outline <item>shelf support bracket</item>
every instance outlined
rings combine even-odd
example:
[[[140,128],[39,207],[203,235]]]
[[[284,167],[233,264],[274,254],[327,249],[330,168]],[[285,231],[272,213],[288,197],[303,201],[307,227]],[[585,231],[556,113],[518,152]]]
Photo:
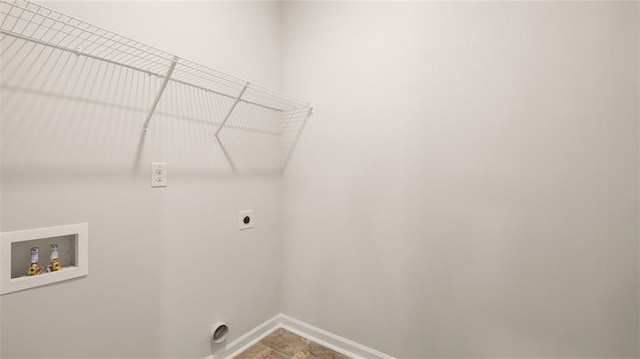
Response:
[[[148,129],[150,121],[155,110],[164,92],[178,61],[178,57],[174,57],[174,58],[166,74],[159,90],[157,94],[149,112],[144,122],[143,127],[143,132],[148,135]]]
[[[220,132],[228,120],[247,89],[250,83],[248,82],[247,82],[240,93],[236,98],[235,101],[227,113],[223,121],[214,135],[214,140],[216,141],[218,140],[218,136]]]

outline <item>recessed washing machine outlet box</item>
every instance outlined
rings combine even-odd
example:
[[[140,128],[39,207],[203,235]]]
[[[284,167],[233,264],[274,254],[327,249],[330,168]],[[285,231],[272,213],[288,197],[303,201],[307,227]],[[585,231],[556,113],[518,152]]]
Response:
[[[0,295],[24,290],[81,277],[88,276],[88,223],[39,228],[0,233]],[[58,244],[58,259],[62,265],[62,269],[31,276],[27,275],[27,268],[35,257],[31,257],[31,248],[39,247],[37,263],[43,269],[51,263],[51,244]]]
[[[244,211],[239,211],[239,230],[241,230],[253,228],[254,225],[253,210],[242,210]]]

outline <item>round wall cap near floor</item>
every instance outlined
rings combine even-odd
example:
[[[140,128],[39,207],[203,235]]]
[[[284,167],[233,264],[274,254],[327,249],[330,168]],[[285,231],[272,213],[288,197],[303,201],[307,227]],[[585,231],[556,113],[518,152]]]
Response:
[[[212,342],[217,343],[222,343],[226,340],[228,335],[229,329],[226,323],[222,322],[218,322],[212,327],[211,332],[211,338]]]

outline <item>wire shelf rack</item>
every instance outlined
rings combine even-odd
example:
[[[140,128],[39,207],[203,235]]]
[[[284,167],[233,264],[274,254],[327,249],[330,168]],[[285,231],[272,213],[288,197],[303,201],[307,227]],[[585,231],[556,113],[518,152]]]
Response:
[[[216,125],[210,137],[217,141],[230,165],[236,171],[244,159],[263,155],[267,146],[274,155],[273,165],[283,170],[307,120],[313,112],[313,103],[264,87],[188,60],[26,0],[0,0],[0,52],[2,64],[0,75],[0,87],[11,90],[27,90],[47,95],[92,102],[104,105],[117,106],[146,113],[141,122],[143,133],[148,133],[155,117],[184,118]],[[225,147],[225,142],[241,141],[248,134],[256,146],[236,146],[240,151]],[[110,79],[112,84],[103,84]]]

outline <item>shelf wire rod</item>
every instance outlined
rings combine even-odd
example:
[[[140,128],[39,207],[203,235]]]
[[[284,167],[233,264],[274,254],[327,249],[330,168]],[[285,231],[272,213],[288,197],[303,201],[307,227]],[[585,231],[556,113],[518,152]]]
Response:
[[[199,110],[203,119],[204,119],[206,123],[206,119],[211,117],[211,113],[207,107],[207,99],[206,97],[207,93],[202,91],[196,91],[199,106]]]
[[[207,112],[203,110],[201,97],[202,91],[197,90],[191,87],[189,88],[192,90],[192,94],[194,103],[194,111],[198,114],[198,118],[204,120],[207,118]]]
[[[295,114],[295,109],[293,112],[292,110],[291,116],[289,116],[285,125],[281,127],[281,134],[285,134],[284,133],[289,125],[289,124],[293,118]]]
[[[204,67],[196,67],[188,65],[187,66],[211,76],[228,81],[232,83],[237,83],[241,80],[230,75]],[[163,52],[157,51],[153,53],[147,50],[152,48],[145,45],[142,51],[146,52],[153,55],[166,59],[167,54]],[[98,35],[105,38],[105,42],[109,40],[119,43],[131,48],[132,46],[128,44],[124,44],[118,39],[114,39],[115,36],[111,36],[111,38],[106,38],[106,35]],[[81,29],[76,25],[68,25],[74,28],[79,29],[82,31],[87,31],[87,29]],[[124,38],[121,36],[107,31],[107,35],[113,35],[117,35],[120,39]],[[292,99],[277,95],[276,95],[284,100],[291,101]],[[70,17],[70,20],[75,20],[83,24],[87,24],[81,21]],[[136,48],[140,49],[138,45],[143,45],[136,42]],[[25,9],[30,12],[33,12],[33,10]],[[103,46],[110,47],[102,43]],[[87,41],[87,38],[82,40]],[[149,61],[151,59],[145,58]],[[23,7],[23,13],[25,10]],[[94,43],[97,41],[93,41]],[[274,95],[273,93],[270,95]]]
[[[28,71],[24,74],[24,78],[20,78],[20,83],[31,84],[40,84],[37,86],[44,89],[44,85],[59,67],[60,62],[66,53],[58,51],[55,49],[44,47],[42,48],[50,52],[44,61],[45,64],[52,63],[52,66],[43,66],[45,65],[35,66],[35,65],[38,60],[37,58],[30,64],[22,63],[18,66],[22,66],[27,69],[38,69],[34,72]],[[10,75],[6,77],[7,82],[10,83],[10,78],[17,73],[23,73],[15,70],[10,72]],[[51,59],[55,53],[56,57],[54,61]],[[46,72],[43,70],[49,70]]]
[[[182,73],[207,81],[212,81],[216,82],[221,81],[226,84],[226,83],[231,84],[236,87],[242,87],[246,81],[243,81],[229,75],[222,73],[222,72],[189,62],[181,64],[183,65],[181,71]]]
[[[282,94],[278,94],[272,91],[270,92],[263,90],[262,91],[263,87],[255,87],[253,84],[250,90],[251,90],[251,95],[254,96],[266,99],[271,101],[276,102],[283,104],[287,104],[293,107],[309,107],[308,103],[301,100],[293,99],[288,98],[287,96]]]
[[[221,78],[226,81],[236,85],[237,81],[231,81],[227,78],[221,75],[218,71],[206,68],[201,68],[196,65],[192,65],[188,63],[181,62],[181,68],[179,73],[174,78],[188,81],[194,78],[198,79],[199,83],[203,82],[216,82],[213,78]],[[303,106],[307,106],[307,103],[297,99],[289,98],[282,94],[279,94],[274,91],[269,92],[263,87],[258,85],[252,84],[250,90],[258,92],[252,95],[269,100],[273,102],[302,104]],[[232,87],[226,84],[217,82],[219,85]]]
[[[68,52],[72,53],[77,54],[77,51],[70,49],[66,47],[27,37],[26,36],[8,32],[0,29],[0,33],[6,34],[10,36],[22,39],[28,41],[35,42],[39,44],[51,47]],[[86,53],[79,53],[84,57],[96,60],[107,62],[116,65],[139,71],[151,75],[158,75],[153,72],[146,69],[130,66],[130,65],[117,62],[104,58],[90,54]]]
[[[75,50],[72,50],[67,47],[32,38],[19,34],[10,32],[6,30],[0,29],[0,33],[13,37],[51,47],[97,60],[104,61],[116,65],[139,71],[154,76],[160,76],[155,72],[146,69],[115,61],[88,53],[85,52],[79,53]],[[214,93],[229,98],[234,98],[233,96],[222,92],[213,90],[209,88],[197,85],[177,79],[172,78],[171,81],[185,85],[190,86],[206,91]],[[241,102],[276,111],[282,111],[282,109],[247,100],[241,100]],[[71,33],[63,33],[68,36]]]
[[[129,47],[132,47],[131,42],[132,41],[126,38],[126,42],[122,41],[117,41],[117,45],[111,46],[106,46],[103,42],[100,46],[107,47],[99,51],[102,51],[96,55],[107,58],[110,58],[115,61],[122,61],[117,57],[127,53],[123,48],[124,47],[127,51]],[[113,37],[108,40],[114,41]],[[134,50],[140,50],[135,48],[134,48]],[[114,56],[112,58],[109,56]],[[114,55],[112,54],[117,53]]]
[[[82,86],[78,88],[79,87],[73,87],[79,89],[78,93],[78,97],[86,93],[85,90],[88,84],[89,84],[90,74],[91,74],[93,69],[96,62],[95,60],[90,61],[90,65],[86,75],[84,78],[84,82]]]
[[[300,107],[310,107],[310,102],[295,98],[289,95],[257,84],[253,84],[253,89],[260,92],[280,99],[283,101],[300,105],[303,105]]]
[[[178,79],[196,84],[207,87],[216,87],[218,88],[223,87],[226,89],[230,89],[234,92],[242,88],[245,84],[238,84],[238,83],[204,73],[199,72],[191,71],[182,66],[179,73],[176,77]]]
[[[77,57],[70,53],[64,52],[60,52],[58,59],[62,57],[64,53],[68,55],[63,65],[62,69],[58,73],[56,78],[52,81],[51,86],[52,90],[56,84],[61,84],[62,89],[66,88],[71,82],[71,76],[64,76],[64,79],[61,81],[67,65],[71,61],[72,61],[68,70],[72,72],[77,66],[77,65],[80,60],[81,59]],[[82,58],[83,61],[80,67],[81,69],[79,73],[82,73],[82,71],[86,65],[87,58]],[[78,85],[80,76],[78,74],[78,78],[73,86],[68,88],[76,88]],[[46,82],[51,78],[50,76],[43,82],[43,89],[47,88],[46,87]]]
[[[192,88],[190,88],[190,92],[189,94],[191,105],[193,108],[193,110],[196,115],[195,117],[200,121],[199,123],[201,123],[202,119],[204,118],[204,113],[202,110],[201,100],[200,97],[200,91],[197,91]]]
[[[60,86],[60,79],[63,75],[67,66],[67,65],[74,55],[55,49],[51,49],[51,56],[57,55],[51,67],[41,66],[38,72],[30,79],[20,82],[31,84],[38,83],[38,88],[44,91],[55,88],[56,86]],[[70,76],[68,76],[65,82],[68,81]],[[41,70],[49,70],[45,73]],[[48,57],[46,61],[50,61]]]
[[[36,38],[43,41],[54,42],[61,46],[65,46],[79,52],[84,46],[86,42],[95,41],[91,39],[92,34],[85,29],[81,28],[71,23],[72,19],[68,19],[66,22],[60,21],[61,27],[57,30],[65,36],[61,38],[57,37],[52,37],[48,38],[43,36]],[[55,23],[50,26],[55,27]]]
[[[248,81],[240,93],[235,100],[235,101],[231,107],[228,111],[222,123],[217,130],[214,135],[214,140],[218,140],[218,136],[220,132],[230,117],[236,107],[240,101],[243,95],[247,89],[249,85]]]
[[[148,52],[145,55],[145,51],[140,48],[135,47],[137,41],[128,39],[125,38],[126,42],[122,41],[119,41],[120,45],[117,47],[109,47],[113,50],[104,55],[98,55],[102,57],[109,58],[115,52],[117,53],[110,59],[118,62],[124,62],[124,59],[128,56],[135,56],[139,58],[138,62],[149,62],[157,64],[161,66],[166,67],[166,63],[160,62],[153,59],[160,57],[155,54]],[[141,51],[144,54],[140,55]]]
[[[100,69],[104,63],[98,61],[92,60],[89,70],[86,74],[84,84],[82,88],[76,96],[78,97],[85,96],[92,101],[91,95],[97,83],[99,76]],[[84,106],[79,112],[78,118],[88,118],[90,113],[94,107],[92,106]],[[91,121],[83,121],[82,125],[86,128],[91,125]],[[118,81],[120,81],[120,73],[118,76]],[[82,129],[80,133],[84,132]],[[95,68],[97,64],[97,70]]]
[[[66,34],[63,38],[57,41],[60,43],[66,40],[71,33],[63,32],[68,27],[72,26],[68,23],[71,21],[70,19],[65,21],[63,20],[64,14],[59,14],[58,18],[54,18],[50,17],[44,20],[50,20],[50,24],[46,27],[47,31],[46,31],[37,38],[34,33],[28,37],[40,39],[44,41],[49,31],[55,29],[56,25],[60,25],[55,34],[49,37],[49,42],[54,39],[56,39],[56,36],[61,33]],[[46,21],[42,21],[43,24]]]
[[[16,55],[27,45],[27,42],[23,42],[21,46],[16,51],[13,57],[6,62],[5,63],[5,64],[11,62],[15,56]],[[32,37],[42,26],[42,24],[46,18],[47,17],[45,17],[32,32],[30,36]],[[35,44],[27,53],[24,57],[27,58],[32,52],[35,48]],[[48,16],[51,14],[52,10],[51,9],[47,15]],[[49,28],[45,33],[49,31]]]
[[[108,42],[113,40],[110,38],[114,36],[109,37],[109,34],[106,30],[98,29],[95,33],[99,39],[93,40],[92,45],[95,45],[95,51],[94,55],[100,57],[106,58],[104,52],[108,51],[113,48],[106,45],[107,41]],[[102,34],[97,33],[102,30]]]
[[[5,3],[10,6],[6,13],[0,12],[0,13],[5,14],[5,15],[1,23],[0,24],[0,28],[3,28],[6,21],[8,20],[9,16],[8,16],[11,12],[14,7],[15,7],[15,3]],[[0,39],[0,40],[4,38],[5,37],[1,38]],[[21,12],[24,13],[24,10]]]
[[[9,31],[2,29],[0,31],[1,32],[11,36],[34,42],[39,42],[46,45],[60,48],[80,55],[91,56],[97,59],[113,62],[124,66],[128,66],[127,64],[115,61],[100,55],[102,53],[110,49],[114,50],[113,46],[105,45],[109,41],[115,41],[103,36],[97,40],[93,40],[81,37],[84,34],[88,32],[78,26],[66,23],[58,32],[67,35],[56,44],[49,42],[30,36]],[[81,52],[76,48],[79,46],[87,44],[85,43],[94,44],[99,47],[102,47],[98,54],[92,54],[85,52]],[[165,67],[167,65],[146,57],[150,55],[145,55],[145,60],[156,64],[159,66]],[[80,35],[72,33],[73,29],[77,29],[81,31]],[[73,28],[69,31],[62,31],[66,26]],[[64,45],[60,45],[70,37],[72,38]],[[79,44],[74,45],[74,41],[80,40]],[[102,44],[97,42],[102,39]],[[92,36],[90,32],[88,36]]]
[[[93,55],[100,58],[108,59],[115,62],[128,65],[133,67],[137,67],[137,64],[128,64],[119,58],[121,55],[123,59],[128,55],[132,56],[134,55],[126,51],[133,50],[140,59],[138,62],[146,63],[148,68],[150,63],[155,66],[156,65],[161,69],[166,68],[167,63],[159,61],[151,57],[153,54],[148,53],[141,55],[138,53],[146,51],[135,47],[136,41],[124,38],[129,42],[134,41],[133,45],[112,39],[116,36],[109,38],[104,35],[96,35],[100,37],[96,40],[83,39],[84,41],[79,45],[83,45],[89,40],[89,46],[94,45],[96,46],[96,53],[92,54]],[[119,44],[111,46],[106,44],[110,41]],[[79,38],[79,35],[71,35],[77,38]],[[111,57],[113,53],[117,54]],[[126,46],[126,50],[122,49]],[[84,51],[84,53],[88,53],[88,51]],[[158,75],[154,70],[154,74]],[[103,41],[99,43],[100,39]],[[157,59],[160,56],[156,56]],[[163,57],[162,60],[166,60]]]
[[[109,72],[109,65],[111,64],[105,63],[104,74],[103,72],[102,78],[100,82],[101,86],[98,86],[98,92],[96,96],[96,100],[102,98],[103,91],[108,87],[104,85],[107,83],[107,75]]]
[[[194,63],[190,61],[185,61],[181,63],[183,73],[193,74],[197,77],[205,79],[212,82],[211,77],[218,79],[221,79],[225,81],[236,85],[237,86],[243,86],[246,81],[240,79],[217,70],[209,68],[205,66]]]
[[[214,94],[208,92],[204,92],[204,97],[205,111],[209,116],[207,117],[211,118],[215,118],[215,99]],[[212,121],[209,123],[213,124],[216,122]]]
[[[282,170],[284,173],[284,170],[287,166],[290,160],[294,150],[303,131],[308,119],[314,112],[314,107],[312,103],[307,113],[295,138],[289,150],[285,160],[282,166]]]
[[[146,135],[148,133],[148,129],[149,123],[154,112],[172,74],[176,66],[178,59],[179,58],[175,57],[169,68],[166,74],[159,90],[156,96],[151,108],[143,125],[143,131]]]
[[[124,56],[121,59],[115,60],[121,62],[126,62],[133,66],[138,67],[149,66],[150,64],[157,63],[157,61],[152,61],[146,58],[141,50],[135,50],[128,54]],[[166,64],[162,64],[163,68],[166,67]]]
[[[129,79],[129,70],[125,68],[122,88],[121,92],[120,90],[121,96],[120,103],[125,104],[127,103],[127,94]]]
[[[242,88],[243,85],[239,85],[235,83],[227,81],[223,79],[210,79],[202,75],[184,71],[182,64],[176,73],[174,79],[182,81],[211,90],[221,92],[219,91],[224,91],[221,93],[235,92]],[[235,98],[235,96],[231,96],[231,98]]]
[[[108,58],[113,61],[122,62],[121,58],[126,58],[127,55],[137,56],[138,59],[134,66],[143,66],[136,64],[140,63],[156,65],[165,68],[172,60],[167,58],[164,54],[155,53],[147,50],[145,46],[140,46],[141,44],[134,40],[128,39],[119,35],[107,32],[105,35],[101,35],[104,40],[98,44],[97,41],[93,41],[101,48],[97,49],[98,53],[96,55],[100,57]],[[111,44],[107,44],[107,42],[111,42]],[[106,36],[111,35],[111,37]]]
[[[296,113],[292,116],[292,120],[302,118],[307,116],[307,112],[309,111],[309,108],[305,108],[305,112],[303,113],[299,113],[301,112]]]
[[[289,126],[286,127],[288,127],[298,122],[302,119],[303,119],[307,116],[306,113],[305,114],[301,114],[296,116],[292,116],[288,123]]]
[[[186,113],[187,115],[197,119],[199,115],[198,114],[197,108],[194,107],[193,88],[189,87],[185,87],[187,88],[184,88],[185,99],[188,101],[185,101],[187,106],[187,111]]]
[[[124,52],[124,50],[121,50],[121,47],[133,47],[128,43],[124,43],[121,41],[112,38],[110,39],[105,36],[106,35],[90,34],[90,36],[96,35],[95,36],[103,38],[103,42],[99,44],[96,40],[82,38],[78,35],[67,33],[67,37],[70,35],[81,40],[83,45],[87,42],[90,42],[90,44],[95,44],[96,46],[100,46],[107,47],[107,49],[112,49],[112,52],[117,51]],[[191,68],[199,72],[203,72],[204,75],[213,76],[224,80],[233,83],[235,82],[228,79],[233,76],[221,76],[217,71],[213,74],[210,72],[205,72],[200,68],[195,67],[191,66]],[[114,41],[120,43],[121,46],[117,48],[110,46],[105,45],[104,43],[109,40]],[[73,28],[78,29],[83,32],[87,32],[89,29],[83,29],[76,25],[70,24],[66,24],[63,26],[68,26]],[[147,60],[152,62],[156,62],[148,59],[149,55],[145,55],[142,60]],[[195,78],[197,75],[188,72],[186,73],[193,75]],[[289,101],[289,99],[283,97],[282,100]],[[143,50],[149,54],[151,54],[148,50]],[[117,36],[122,37],[116,34],[112,34]],[[105,49],[99,53],[101,54]],[[142,57],[141,54],[137,56]],[[72,17],[70,20],[74,20]],[[128,40],[129,42],[134,40]],[[214,69],[209,71],[215,71]],[[60,32],[62,29],[59,29]],[[86,23],[82,23],[81,25]],[[70,44],[74,42],[72,41]],[[112,61],[115,59],[111,59]],[[159,54],[153,54],[158,55]]]
[[[55,52],[55,49],[52,49],[52,50],[47,58],[47,59],[43,62],[48,63],[51,57]],[[34,77],[34,78],[38,78],[37,77],[44,67],[42,65]],[[62,28],[60,28],[53,36],[53,37],[57,36],[60,32]],[[38,56],[48,47],[44,46],[43,47],[41,51]],[[60,58],[59,56],[54,65],[53,64],[54,68],[57,64]],[[48,32],[52,27],[51,27],[46,31]],[[59,14],[61,15],[57,18],[59,18],[63,15]]]
[[[140,76],[142,76],[140,73],[136,72],[135,73],[136,77],[136,81],[135,94],[136,95],[132,96],[133,102],[134,104],[138,103],[140,94]]]
[[[163,57],[164,60],[170,61],[169,57],[170,55],[164,52],[160,53],[153,53],[145,49],[149,46],[136,42],[136,46],[125,44],[129,47],[133,49],[140,49],[145,52],[151,55],[159,57]],[[79,25],[85,24],[90,26],[94,26],[69,16],[69,21],[66,25],[74,29],[78,30],[82,32],[86,32],[86,30],[79,27]],[[109,40],[122,45],[126,45],[120,40],[116,40],[115,37],[119,37],[121,39],[127,39],[127,38],[115,33],[105,30],[105,35],[101,35]],[[33,10],[26,8],[18,6],[20,8],[35,15],[34,16],[27,22],[31,22],[36,15],[43,16],[37,12],[39,10]],[[78,21],[78,25],[68,23],[73,20]],[[18,18],[18,19],[22,19],[22,13]],[[113,35],[110,37],[105,37],[108,35]],[[73,35],[74,37],[78,37],[77,35]],[[40,8],[44,7],[38,6]]]
[[[80,39],[83,45],[88,43],[97,47],[103,47],[100,54],[109,49],[116,51],[125,52],[122,47],[130,48],[134,47],[129,43],[133,40],[129,40],[126,43],[120,40],[122,36],[106,31],[96,27],[96,29],[101,30],[104,34],[97,32],[90,34],[88,38],[83,38],[78,35],[61,31],[67,27],[77,29],[84,33],[89,32],[89,29],[82,29],[79,25],[85,25],[87,24],[82,22],[78,25],[72,24],[65,24],[59,31],[68,34],[65,38],[69,36]],[[193,67],[189,61],[185,66],[193,70],[185,73],[195,76],[194,71],[202,73],[203,81],[214,77],[231,83],[235,83],[239,80],[234,77],[196,64]],[[269,93],[260,86],[257,90],[265,93],[271,96],[278,96],[277,100],[256,94],[256,96],[269,99],[269,100],[283,104],[289,104],[290,102],[301,103],[299,100],[290,98],[283,95],[274,95],[275,92]],[[137,49],[147,53],[144,55],[139,55],[139,51],[136,55],[143,58],[140,61],[146,60],[147,61],[158,63],[148,58],[148,56],[152,55],[165,59],[165,53],[158,50],[154,54],[146,49],[151,47],[144,45],[143,50]],[[147,73],[159,76],[157,73],[147,70],[138,68],[129,64],[124,64],[118,61],[113,61],[113,59],[107,59],[91,54],[96,58],[105,61],[110,61],[117,64],[134,68]],[[244,102],[278,111],[283,111],[281,109],[249,101],[243,100]],[[118,48],[105,44],[109,41],[121,44]],[[215,91],[221,95],[231,97],[229,95]],[[92,39],[91,36],[99,37],[97,40]],[[186,85],[194,85],[187,82],[182,82]],[[75,20],[79,21],[71,17],[69,21]],[[85,52],[81,55],[90,55]],[[69,52],[74,50],[65,49]],[[158,65],[166,66],[166,64],[160,64]],[[140,43],[135,42],[136,45]],[[210,90],[203,87],[203,89]],[[218,84],[228,86],[224,84]],[[27,11],[32,12],[32,10]],[[33,41],[34,39],[29,39]]]
[[[25,10],[24,8],[19,17],[17,17],[15,21],[11,27],[10,31],[14,31],[15,27],[16,27],[22,18],[23,13],[24,15]],[[2,55],[10,48],[11,48],[16,41],[15,37],[11,42],[11,43],[7,45],[5,49],[2,53],[1,55]],[[28,23],[35,17],[35,13],[34,13],[31,19],[30,19],[26,22]],[[9,16],[16,16],[14,15],[6,14]]]
[[[41,48],[37,55],[34,58],[32,62],[28,67],[32,69],[40,57],[43,53],[48,47],[42,45]],[[3,63],[4,66],[12,62],[14,58],[18,55],[20,50],[16,51],[12,57]],[[47,57],[43,62],[43,64],[48,63],[54,53],[55,53],[55,49],[52,49]],[[29,56],[39,45],[34,43],[33,46],[25,56],[24,54],[24,58],[29,58]],[[37,72],[31,77],[35,79],[45,67],[44,65],[39,66]],[[8,83],[15,75],[16,77],[17,72],[13,72],[12,74],[5,79]],[[59,57],[54,65],[59,61]],[[26,40],[23,44],[27,44]]]
[[[257,98],[265,100],[270,105],[264,105],[261,107],[266,107],[277,108],[279,112],[284,112],[289,111],[285,108],[289,107],[293,107],[297,106],[295,102],[288,101],[284,99],[280,98],[274,97],[265,93],[256,92],[251,86],[247,94],[251,96],[245,96],[245,98]],[[274,106],[279,105],[279,108]],[[249,103],[249,101],[243,101]]]
[[[61,88],[64,89],[71,79],[71,76],[67,76],[61,83],[60,79],[65,72],[66,67],[69,62],[74,56],[72,54],[65,52],[60,52],[56,59],[55,64],[49,72],[39,82],[42,86],[39,86],[40,90],[45,91],[49,87],[53,88],[56,84],[62,83]],[[57,65],[64,56],[67,55],[60,69],[61,70],[57,72],[57,76],[54,76],[54,70],[57,66]],[[52,78],[51,86],[49,86],[49,83]],[[77,56],[74,60],[78,61]],[[56,51],[56,48],[51,51]],[[75,64],[71,65],[74,66]]]
[[[49,91],[29,89],[16,86],[6,85],[0,85],[1,89],[13,91],[16,93],[20,92],[51,97],[64,100],[71,100],[83,103],[102,106],[111,107],[143,113],[147,113],[148,109],[131,105],[120,104],[112,101],[102,101],[86,97],[81,97],[73,95],[68,95],[62,94],[58,91],[53,92]],[[281,135],[277,132],[273,132],[257,129],[227,124],[226,128],[235,130],[279,137]],[[176,115],[175,112],[163,112],[156,109],[155,114],[177,119],[194,121],[199,122],[203,122],[201,119],[180,115]],[[111,75],[107,85],[102,87],[110,87],[114,84],[113,80],[116,76],[115,72],[117,68],[113,68]],[[211,126],[212,122],[204,122],[204,123]],[[80,82],[80,79],[77,79],[76,84]],[[116,79],[116,86],[118,82]]]
[[[285,114],[289,112],[296,112],[305,113],[307,112],[309,107],[310,107],[310,104],[306,104],[303,106],[294,108],[289,110],[283,111],[283,114]]]
[[[75,33],[73,28],[67,32],[62,32],[67,35],[56,43],[63,44],[65,40],[69,38],[68,42],[65,46],[69,48],[74,49],[78,54],[82,52],[90,53],[99,49],[99,48],[104,45],[97,42],[102,39],[97,35],[89,31],[92,26],[85,24],[80,24],[75,28],[80,29],[81,32],[77,34]],[[85,25],[84,29],[80,28],[81,25]],[[71,27],[75,26],[67,24],[63,29],[68,25]],[[105,38],[103,42],[104,44],[107,40]],[[98,39],[94,39],[95,36]],[[55,38],[51,38],[52,41]]]
[[[25,9],[24,8],[16,7],[16,3],[12,3],[10,8],[6,13],[4,18],[2,24],[0,24],[0,28],[4,27],[5,22],[11,17],[15,17],[16,19],[10,29],[12,31],[14,30],[25,11]],[[14,8],[21,9],[20,15],[16,16],[15,15],[11,15],[11,13]],[[7,36],[5,34],[0,40],[5,40],[3,39]]]

